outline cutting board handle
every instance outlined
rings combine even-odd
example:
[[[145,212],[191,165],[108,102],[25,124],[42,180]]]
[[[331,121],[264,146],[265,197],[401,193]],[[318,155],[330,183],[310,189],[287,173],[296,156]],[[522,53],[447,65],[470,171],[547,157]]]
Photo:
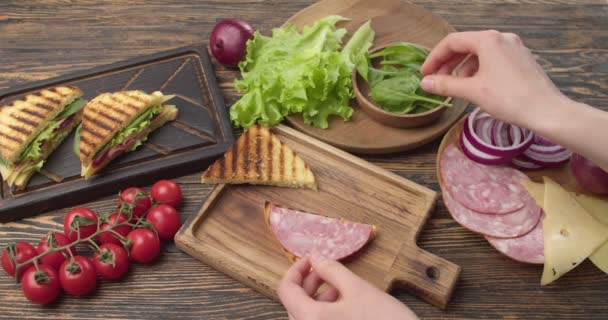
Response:
[[[388,275],[392,280],[389,281],[391,290],[398,287],[403,287],[408,291],[429,303],[442,309],[445,309],[455,286],[461,270],[459,266],[453,263],[421,249],[415,246],[410,246],[404,245],[394,262],[390,270]]]

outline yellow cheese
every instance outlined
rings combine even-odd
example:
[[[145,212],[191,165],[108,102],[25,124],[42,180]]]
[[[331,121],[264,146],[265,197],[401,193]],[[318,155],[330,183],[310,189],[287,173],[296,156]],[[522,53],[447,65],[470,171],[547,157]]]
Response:
[[[541,285],[549,284],[576,267],[604,243],[608,240],[608,227],[600,223],[584,209],[574,196],[564,189],[560,185],[548,178],[544,177],[545,182],[544,203],[545,218],[543,222],[543,230],[545,262],[541,281]]]
[[[608,197],[592,196],[574,193],[569,193],[574,197],[581,206],[596,219],[603,224],[608,225]],[[588,257],[597,267],[605,273],[608,273],[608,241],[607,241]],[[535,200],[539,206],[544,207],[544,199],[545,185],[541,183],[535,183],[531,181],[524,181],[523,185]]]

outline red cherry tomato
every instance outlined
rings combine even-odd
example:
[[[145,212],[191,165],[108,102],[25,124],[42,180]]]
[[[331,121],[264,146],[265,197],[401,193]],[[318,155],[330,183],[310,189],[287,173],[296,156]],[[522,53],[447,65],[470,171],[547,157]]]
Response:
[[[151,195],[155,202],[161,204],[166,204],[171,206],[177,208],[182,199],[182,191],[179,185],[175,182],[171,180],[160,180],[153,185],[151,189]]]
[[[115,225],[124,223],[128,221],[127,217],[124,213],[115,212],[108,217],[108,222],[100,224],[100,230],[106,230]],[[118,245],[122,245],[121,241],[115,234],[110,231],[105,232],[101,233],[97,236],[97,240],[102,244],[109,243],[113,243]],[[125,237],[126,237],[133,228],[128,225],[121,226],[115,227],[111,230],[113,231]]]
[[[145,263],[149,262],[153,260],[159,255],[160,251],[160,241],[156,233],[150,230],[146,229],[135,229],[129,233],[127,237],[131,241],[130,254],[131,258],[135,261],[141,263]]]
[[[181,226],[180,215],[175,209],[175,208],[166,204],[161,204],[151,208],[146,218],[153,226],[157,232],[160,239],[168,240],[172,239],[177,232]]]
[[[119,210],[124,213],[128,215],[128,211],[127,207],[132,207],[132,218],[137,219],[146,215],[147,212],[151,206],[151,199],[144,189],[133,187],[131,187],[121,192],[118,202]],[[137,202],[135,204],[135,197],[138,196]]]
[[[35,248],[30,244],[26,242],[17,242],[16,244],[7,246],[4,250],[2,255],[1,262],[3,268],[7,274],[13,277],[15,276],[16,263],[22,263],[38,255]],[[24,272],[33,264],[31,263],[20,268],[20,275],[23,276]]]
[[[38,254],[41,254],[45,252],[50,249],[64,246],[69,244],[72,242],[63,234],[58,232],[54,232],[43,236],[41,240],[38,245],[37,250]],[[69,255],[68,249],[63,251],[51,253],[41,258],[40,261],[41,262],[52,267],[57,271],[61,265]],[[75,254],[75,248],[71,247],[69,251],[71,251],[73,256]]]
[[[96,270],[92,262],[87,258],[83,256],[75,256],[72,261],[68,260],[64,261],[59,271],[59,279],[61,286],[67,293],[78,296],[83,296],[89,294],[96,288],[97,278]]]
[[[69,240],[73,242],[78,239],[78,234],[80,234],[80,239],[86,238],[90,236],[97,231],[97,224],[98,218],[95,212],[87,208],[74,208],[68,212],[64,219],[64,234]],[[78,228],[79,232],[76,232]]]
[[[94,253],[93,258],[93,262],[96,269],[103,279],[112,280],[121,278],[128,271],[129,263],[128,259],[129,259],[127,251],[122,246],[111,243],[107,243],[100,246],[100,250]]]
[[[53,302],[59,295],[61,291],[57,271],[52,267],[44,264],[40,264],[37,269],[33,266],[28,269],[24,272],[21,285],[25,297],[34,304],[47,304]]]

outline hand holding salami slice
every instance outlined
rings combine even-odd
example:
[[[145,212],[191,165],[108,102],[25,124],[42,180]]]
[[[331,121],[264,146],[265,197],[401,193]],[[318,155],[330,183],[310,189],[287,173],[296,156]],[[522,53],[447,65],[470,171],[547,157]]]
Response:
[[[350,256],[357,252],[375,237],[376,231],[376,226],[331,218],[281,207],[266,201],[265,208],[265,216],[266,222],[280,244],[284,252],[290,261],[294,262],[301,258],[309,256],[313,253],[334,260],[340,260]]]

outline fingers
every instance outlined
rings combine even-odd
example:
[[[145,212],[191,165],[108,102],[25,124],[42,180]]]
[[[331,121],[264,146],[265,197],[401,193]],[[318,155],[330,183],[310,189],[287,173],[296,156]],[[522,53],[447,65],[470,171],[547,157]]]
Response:
[[[473,56],[470,58],[461,65],[458,69],[458,77],[465,78],[471,77],[475,75],[477,73],[479,66],[479,62],[477,58],[478,57]]]
[[[451,59],[450,58],[456,54],[466,54],[470,53],[474,54],[478,54],[479,49],[479,45],[484,37],[488,37],[492,33],[499,33],[496,31],[491,30],[487,31],[467,32],[452,33],[447,36],[436,45],[430,53],[421,68],[421,73],[424,75],[428,75],[437,72],[441,66]]]
[[[330,286],[328,289],[321,293],[314,298],[318,301],[329,302],[335,302],[339,297],[339,293],[337,289],[333,287]]]
[[[475,101],[476,91],[477,93],[476,82],[470,78],[461,78],[450,75],[431,75],[423,78],[421,85],[422,89],[428,92],[444,96],[463,98],[471,101]]]
[[[323,283],[324,282],[319,276],[316,272],[312,271],[308,275],[304,280],[302,286],[304,290],[309,296],[313,297],[319,288]]]
[[[312,262],[314,271],[320,276],[320,278],[334,287],[344,296],[357,292],[362,280],[343,265],[335,260],[315,258],[314,253],[313,255]]]
[[[469,55],[463,53],[459,53],[452,56],[446,63],[441,66],[437,72],[437,74],[442,75],[447,75],[452,74],[453,70]]]
[[[295,263],[286,273],[281,282],[277,290],[280,299],[290,315],[297,319],[302,314],[313,308],[315,301],[307,293],[302,286],[305,278],[308,274],[311,266],[308,258],[304,258]]]

